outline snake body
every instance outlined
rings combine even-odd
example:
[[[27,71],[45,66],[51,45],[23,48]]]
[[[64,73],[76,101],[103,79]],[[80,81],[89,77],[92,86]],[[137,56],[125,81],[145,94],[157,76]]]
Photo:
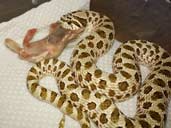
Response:
[[[83,28],[88,28],[90,34],[86,36],[76,45],[71,58],[71,67],[64,62],[57,59],[46,59],[39,62],[29,70],[27,78],[27,85],[28,89],[32,95],[39,99],[47,102],[53,105],[63,112],[79,122],[82,128],[86,128],[90,127],[90,119],[95,123],[97,127],[115,128],[163,128],[166,117],[167,107],[171,91],[171,57],[164,49],[154,43],[142,40],[133,40],[121,45],[114,54],[113,63],[113,69],[114,73],[107,73],[98,68],[95,63],[99,57],[108,51],[111,46],[114,39],[114,27],[112,21],[107,16],[91,11],[76,11],[63,16],[60,21],[65,28],[74,29]],[[125,100],[136,93],[138,93],[137,108],[136,114],[134,118],[129,118],[120,111],[114,102]],[[44,87],[39,84],[39,82],[45,75],[53,75],[58,82],[61,95]],[[141,78],[139,67],[139,63],[147,65],[150,69],[150,72],[140,88]]]

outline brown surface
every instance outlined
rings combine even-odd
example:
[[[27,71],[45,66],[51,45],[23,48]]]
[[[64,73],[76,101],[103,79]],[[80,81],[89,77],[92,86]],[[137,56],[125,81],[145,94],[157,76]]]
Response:
[[[116,39],[120,40],[121,41],[125,41],[133,39],[143,39],[155,42],[159,44],[171,53],[171,4],[169,4],[163,0],[148,0],[148,3],[143,0],[129,0],[129,2],[126,0],[91,0],[91,10],[98,11],[104,13],[110,17],[114,21],[116,32]]]
[[[10,19],[19,15],[22,14],[30,9],[39,5],[42,3],[46,2],[47,1],[51,1],[49,0],[39,0],[37,5],[33,5],[32,2],[32,0],[0,0],[0,23],[6,21],[10,20]]]

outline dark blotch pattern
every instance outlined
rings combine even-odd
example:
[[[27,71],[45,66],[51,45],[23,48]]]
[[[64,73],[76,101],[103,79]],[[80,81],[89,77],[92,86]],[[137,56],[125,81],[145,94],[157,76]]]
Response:
[[[116,108],[115,108],[112,113],[111,116],[111,121],[115,123],[117,123],[119,119],[119,114],[120,116],[119,110]]]
[[[119,58],[115,61],[116,65],[118,63],[122,63],[122,59],[120,58]]]
[[[106,38],[106,33],[102,30],[99,29],[96,31],[98,35],[102,38]]]
[[[99,49],[101,49],[103,46],[103,41],[100,41],[98,42],[96,47]]]
[[[161,103],[160,103],[156,106],[159,106],[157,107],[163,111],[165,111],[165,105]]]
[[[140,120],[139,122],[142,127],[143,128],[151,128],[151,125],[147,122],[143,120]]]
[[[168,53],[164,52],[162,55],[162,59],[166,59],[166,58],[170,57]]]
[[[159,115],[160,114],[154,111],[149,111],[149,114],[153,120],[155,120],[159,122],[161,121],[161,116]]]
[[[151,86],[147,86],[144,90],[144,94],[148,94],[152,89],[152,87]]]
[[[115,53],[116,54],[120,53],[121,52],[121,48],[118,48]]]
[[[108,120],[105,113],[102,113],[100,116],[100,122],[103,124],[107,123]]]
[[[132,121],[126,118],[125,119],[126,125],[125,123],[126,128],[134,128],[134,124],[131,122]]]
[[[145,109],[149,109],[152,105],[152,103],[150,102],[145,102],[143,105],[144,110]]]
[[[150,74],[151,75],[147,78],[150,80],[153,79],[156,74]]]
[[[156,85],[157,85],[161,87],[165,87],[165,83],[162,79],[158,78],[154,79],[153,83]]]
[[[108,24],[102,26],[108,29],[113,30],[113,26],[112,26]]]
[[[129,85],[128,84],[125,80],[124,82],[120,82],[119,85],[119,89],[122,91],[126,91]]]
[[[82,58],[80,59],[85,58],[89,56],[90,56],[90,54],[86,52],[82,52],[79,56],[79,58]]]
[[[80,70],[81,65],[80,61],[77,61],[76,64],[76,70]]]
[[[154,92],[154,93],[151,98],[153,99],[151,100],[155,100],[163,98],[163,93],[158,91]]]
[[[96,37],[92,36],[94,35],[90,35],[86,37],[87,38],[85,39],[92,40]]]
[[[140,78],[138,73],[136,73],[135,76],[136,81],[139,82]]]
[[[165,69],[161,70],[158,72],[168,77],[171,77],[171,72]]]
[[[171,62],[167,62],[163,63],[163,66],[166,66],[171,67]]]
[[[120,71],[120,72],[124,77],[128,79],[132,77],[131,76],[128,72],[124,71]]]
[[[146,54],[147,50],[146,48],[143,48],[143,54]]]
[[[113,33],[110,33],[109,36],[109,40],[113,40],[114,38],[114,37]]]
[[[87,73],[85,77],[85,80],[89,82],[89,81],[93,80],[91,78],[92,75],[89,73]]]
[[[124,63],[124,66],[130,69],[131,69],[135,70],[136,68],[136,66],[130,63]]]
[[[136,43],[136,44],[140,49],[142,46],[142,44],[140,43]]]
[[[128,45],[124,45],[123,48],[130,51],[134,51],[134,48]]]
[[[133,60],[134,58],[130,55],[126,53],[122,53],[122,56],[125,58]]]
[[[106,85],[106,81],[104,80],[100,80],[99,85],[98,87],[102,89],[105,89]]]
[[[76,16],[73,15],[74,19],[78,20],[82,25],[82,26],[86,27],[87,25],[87,20],[80,17]]]

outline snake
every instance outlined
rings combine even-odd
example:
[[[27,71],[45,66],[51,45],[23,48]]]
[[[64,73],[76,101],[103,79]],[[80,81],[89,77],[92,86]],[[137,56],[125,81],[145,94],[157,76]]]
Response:
[[[62,26],[68,29],[72,29],[87,28],[89,33],[79,41],[75,47],[71,56],[71,64],[69,65],[63,61],[56,58],[45,59],[37,63],[33,66],[30,69],[27,76],[27,87],[30,93],[39,100],[46,102],[58,108],[62,112],[80,123],[81,128],[90,128],[92,121],[98,128],[164,128],[167,116],[167,107],[169,102],[171,91],[171,57],[168,52],[158,45],[152,42],[144,40],[130,40],[120,45],[120,47],[114,52],[112,63],[113,73],[102,71],[96,64],[98,58],[108,52],[114,41],[115,31],[113,23],[106,15],[97,12],[86,10],[79,10],[63,15],[60,20]],[[127,116],[121,111],[120,111],[115,102],[120,102],[132,97],[132,96],[137,94],[137,108],[135,116],[131,118]],[[44,87],[39,82],[43,77],[48,75],[53,76],[58,83],[59,93]],[[142,83],[139,65],[141,64],[146,65],[151,71]]]

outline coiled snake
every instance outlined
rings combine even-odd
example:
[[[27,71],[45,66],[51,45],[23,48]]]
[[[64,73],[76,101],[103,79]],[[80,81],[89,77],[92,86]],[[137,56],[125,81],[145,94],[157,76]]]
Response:
[[[46,59],[39,62],[29,70],[27,78],[27,85],[28,89],[32,95],[41,100],[48,102],[58,108],[63,112],[79,122],[82,128],[86,128],[90,127],[90,119],[95,123],[97,127],[115,128],[163,128],[166,117],[166,112],[171,90],[171,57],[166,51],[156,44],[142,40],[132,40],[120,46],[114,54],[113,63],[113,69],[114,73],[108,73],[103,71],[96,66],[96,62],[99,57],[108,51],[111,46],[114,39],[114,27],[112,21],[104,15],[91,11],[76,11],[63,16],[60,21],[65,28],[69,29],[88,28],[89,30],[89,35],[85,36],[76,46],[71,57],[71,67],[64,62],[57,59]],[[138,93],[137,108],[136,114],[134,118],[129,118],[120,111],[114,102],[124,100],[134,95],[136,93]],[[58,82],[61,95],[40,85],[39,82],[45,75],[53,75]],[[141,78],[139,67],[139,63],[147,65],[150,69],[150,72],[140,88]]]

